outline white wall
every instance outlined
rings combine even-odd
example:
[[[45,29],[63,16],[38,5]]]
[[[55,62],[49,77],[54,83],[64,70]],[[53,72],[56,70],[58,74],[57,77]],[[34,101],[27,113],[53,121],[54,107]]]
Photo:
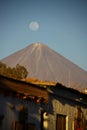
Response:
[[[40,110],[40,105],[33,102],[28,102],[30,101],[26,102],[28,101],[23,101],[22,99],[20,100],[16,98],[10,97],[6,96],[8,97],[6,97],[2,95],[0,95],[0,115],[4,115],[4,118],[1,124],[0,125],[0,130],[11,130],[12,124],[13,122],[18,121],[18,112],[19,114],[18,107],[19,105],[23,105],[27,107],[28,109],[28,121],[26,121],[32,123],[36,124],[37,129],[40,130],[40,115],[39,108]],[[12,109],[10,108],[11,104],[14,104],[15,108],[14,106],[14,109]]]

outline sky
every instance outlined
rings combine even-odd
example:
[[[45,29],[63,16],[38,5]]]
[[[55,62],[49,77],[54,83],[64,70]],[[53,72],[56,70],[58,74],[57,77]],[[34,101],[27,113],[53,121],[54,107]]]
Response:
[[[87,71],[87,0],[0,0],[0,59],[2,59],[21,49],[22,49],[29,45],[33,43],[39,42],[47,45],[47,46],[63,56],[69,60],[76,64],[83,69]]]

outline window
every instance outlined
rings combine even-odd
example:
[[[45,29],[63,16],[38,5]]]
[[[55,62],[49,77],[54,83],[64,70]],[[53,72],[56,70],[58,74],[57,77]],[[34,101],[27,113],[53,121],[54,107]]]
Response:
[[[15,122],[14,126],[13,124],[12,126],[12,130],[36,130],[36,125],[31,123],[24,123],[24,124],[19,122]]]
[[[56,130],[66,130],[66,116],[64,115],[57,114],[56,121]]]
[[[20,107],[19,116],[19,122],[21,123],[25,123],[27,121],[28,117],[28,109],[26,107],[22,106]]]

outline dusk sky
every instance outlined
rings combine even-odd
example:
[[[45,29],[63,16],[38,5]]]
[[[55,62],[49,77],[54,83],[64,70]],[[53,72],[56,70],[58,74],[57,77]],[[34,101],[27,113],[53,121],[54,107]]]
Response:
[[[87,71],[87,0],[0,0],[0,59],[2,59],[23,48],[35,42],[38,42],[46,44],[47,46],[60,54],[80,67]]]

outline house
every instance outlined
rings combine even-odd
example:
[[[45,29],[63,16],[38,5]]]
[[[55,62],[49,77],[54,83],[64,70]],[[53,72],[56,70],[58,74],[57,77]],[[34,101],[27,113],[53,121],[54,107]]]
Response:
[[[43,111],[42,106],[44,109],[44,110],[46,109],[48,101],[48,93],[46,89],[46,87],[42,87],[29,83],[28,83],[21,81],[13,79],[6,77],[0,75],[0,130],[23,130],[21,129],[30,130],[40,130],[43,126],[43,122],[42,124],[43,117],[41,121],[41,119]]]
[[[50,99],[49,104],[49,109],[48,111],[49,115],[48,113],[49,117],[48,115],[49,120],[48,124],[51,124],[47,126],[49,126],[48,130],[87,130],[87,94],[82,93],[77,90],[71,89],[73,88],[68,88],[59,83],[57,83],[55,87],[51,86],[52,87],[48,89]]]
[[[0,130],[87,130],[87,94],[81,92],[77,90],[71,89],[73,88],[68,88],[59,83],[55,85],[43,85],[43,86],[30,83],[26,83],[26,82],[13,79],[3,76],[0,75]]]

